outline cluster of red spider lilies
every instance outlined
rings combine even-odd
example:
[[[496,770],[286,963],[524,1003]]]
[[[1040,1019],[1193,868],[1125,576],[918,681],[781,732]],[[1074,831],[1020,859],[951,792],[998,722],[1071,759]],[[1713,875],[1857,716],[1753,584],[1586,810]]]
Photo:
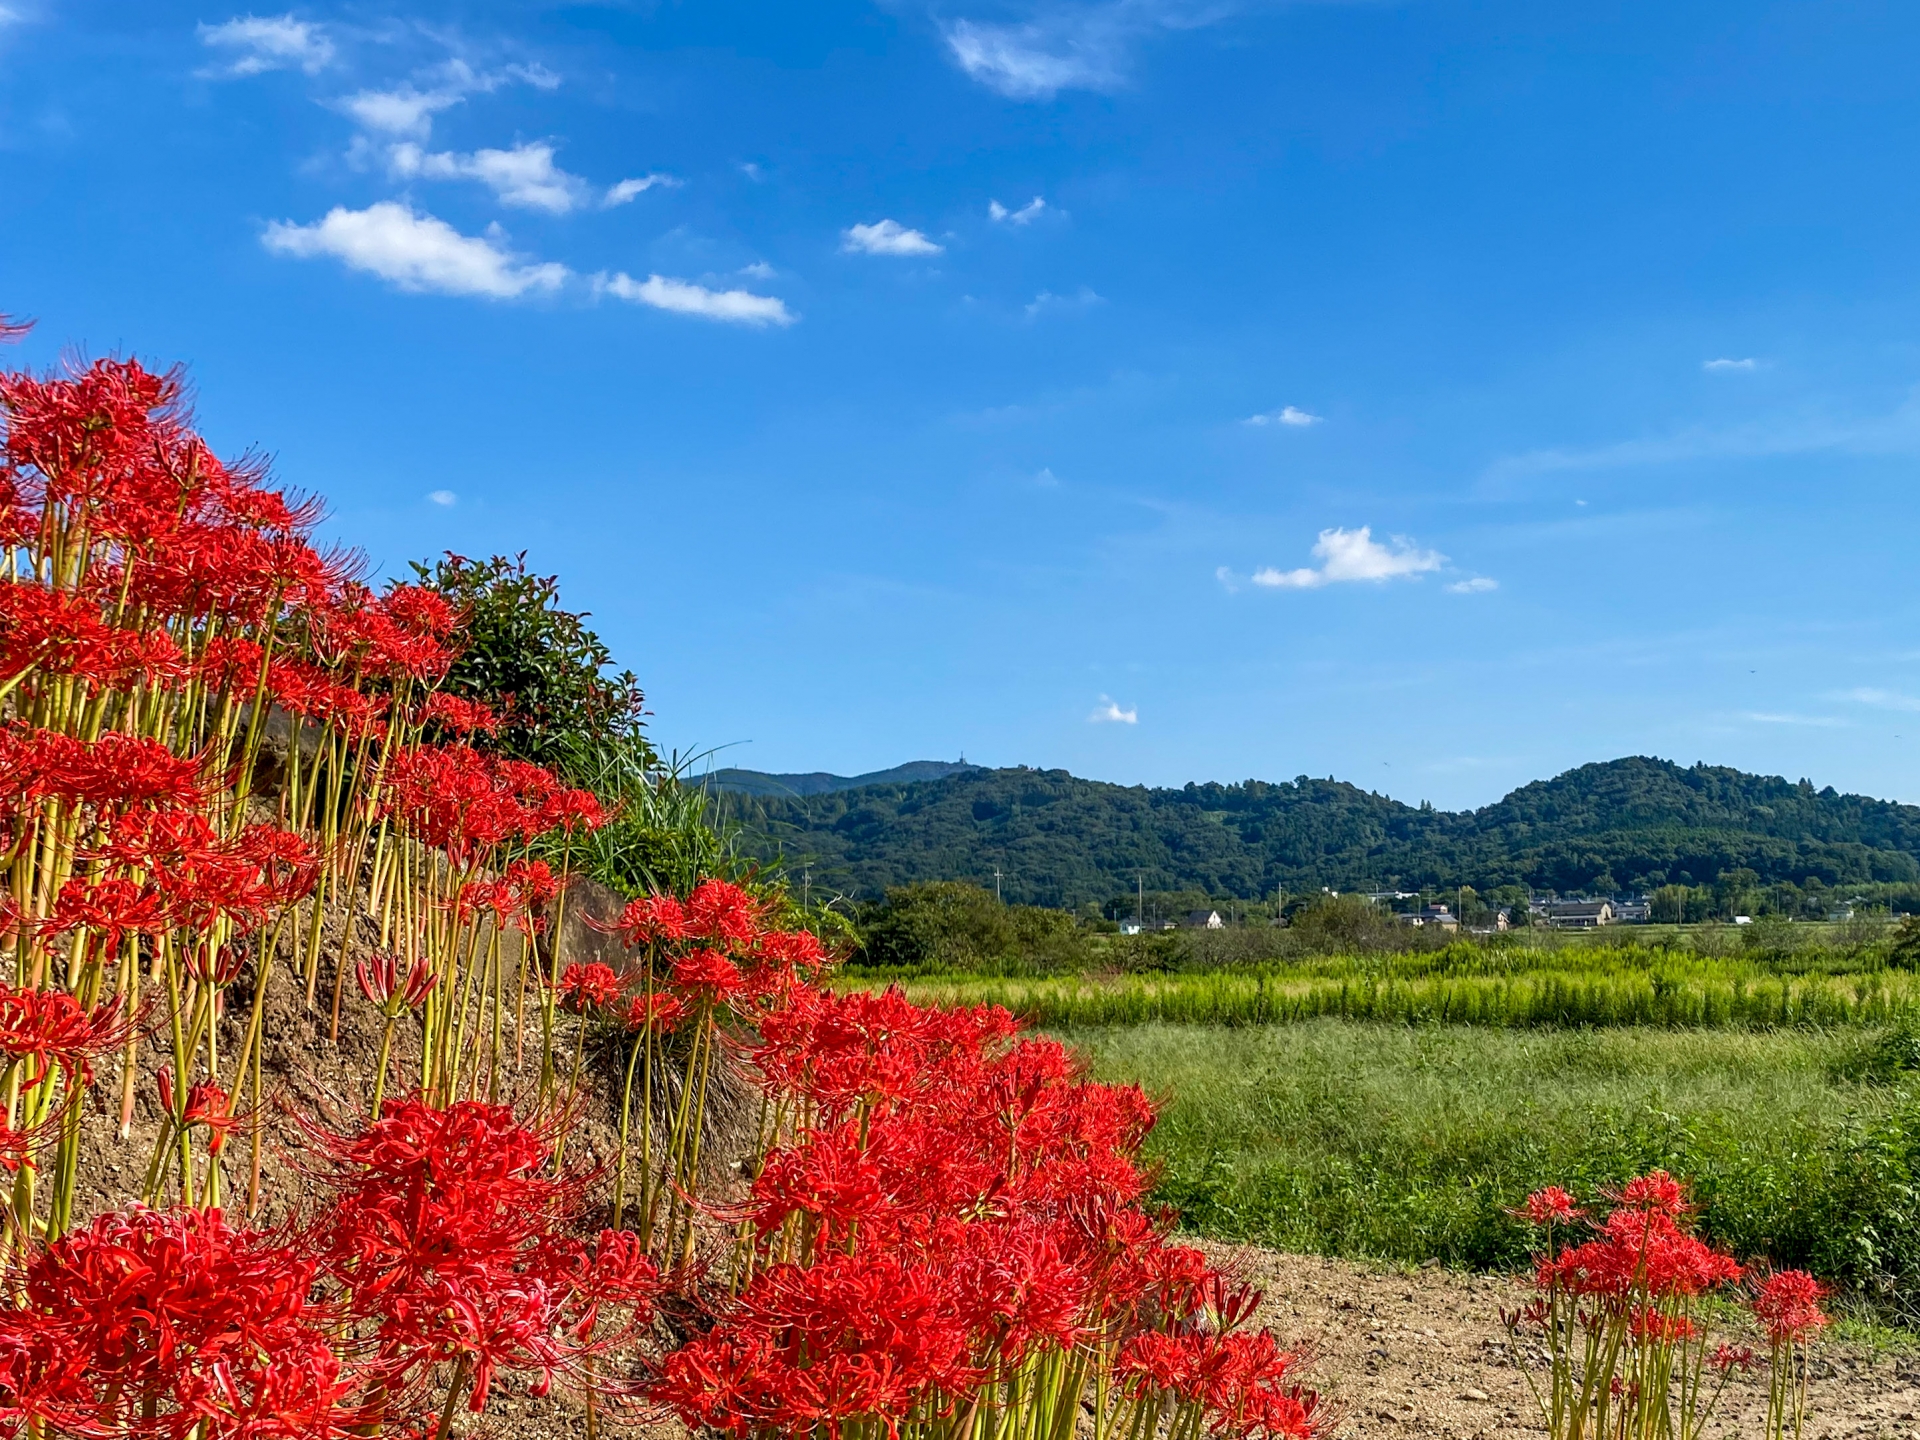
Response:
[[[1286,1349],[1246,1324],[1256,1301],[1165,1235],[1135,1157],[1153,1114],[1138,1089],[1088,1083],[1059,1045],[1020,1036],[1002,1010],[923,1011],[894,995],[836,997],[815,982],[828,957],[759,897],[720,881],[632,902],[617,924],[631,957],[620,971],[562,953],[572,841],[604,821],[596,797],[486,748],[493,712],[437,690],[461,645],[462,616],[427,587],[371,588],[311,538],[317,510],[272,488],[260,463],[220,461],[194,432],[178,379],[128,360],[0,378],[0,807],[8,869],[0,910],[0,1162],[9,1176],[0,1303],[0,1427],[36,1436],[298,1437],[446,1433],[504,1389],[572,1388],[599,1420],[661,1413],[741,1436],[1065,1440],[1089,1424],[1101,1440],[1314,1435],[1325,1417]],[[303,1005],[324,1036],[365,1020],[383,1037],[365,1094],[276,1143],[264,1064],[276,995]],[[608,1048],[616,1052],[618,1159],[589,1169],[566,1144]],[[132,1145],[159,1121],[112,1208],[81,1213],[88,1147]],[[716,1110],[750,1095],[743,1155]]]
[[[1686,1187],[1664,1171],[1653,1171],[1610,1193],[1614,1208],[1593,1222],[1564,1190],[1553,1186],[1534,1193],[1517,1214],[1543,1233],[1544,1250],[1536,1257],[1537,1300],[1519,1312],[1503,1314],[1512,1341],[1545,1351],[1546,1383],[1525,1370],[1553,1440],[1609,1440],[1613,1437],[1669,1436],[1690,1440],[1705,1433],[1734,1374],[1767,1364],[1770,1400],[1763,1431],[1769,1440],[1800,1436],[1806,1418],[1810,1347],[1829,1321],[1820,1304],[1827,1288],[1801,1270],[1752,1272],[1690,1231]],[[1743,1304],[1770,1342],[1765,1362],[1749,1347],[1715,1341],[1716,1322]]]

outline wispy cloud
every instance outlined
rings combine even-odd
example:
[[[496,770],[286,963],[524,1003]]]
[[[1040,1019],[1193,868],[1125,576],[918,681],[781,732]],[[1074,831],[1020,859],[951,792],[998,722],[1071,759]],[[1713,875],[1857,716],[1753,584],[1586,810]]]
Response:
[[[441,220],[396,202],[380,202],[358,211],[337,207],[314,224],[269,223],[262,242],[273,253],[296,258],[334,257],[351,268],[376,275],[403,290],[502,299],[558,289],[568,278],[567,268],[557,263],[525,263],[502,246],[497,235],[474,237],[463,235]]]
[[[1829,697],[1884,709],[1906,712],[1920,712],[1920,698],[1905,695],[1883,689],[1868,687],[1858,687]]]
[[[1066,89],[1114,90],[1126,84],[1131,48],[1153,32],[1196,28],[1221,21],[1239,7],[1232,3],[1212,3],[1208,0],[1110,0],[1077,4],[1043,0],[1023,19],[1007,23],[958,19],[942,26],[951,56],[968,76],[1012,99],[1047,100]]]
[[[1459,594],[1475,594],[1491,592],[1499,588],[1497,581],[1489,577],[1477,576],[1447,584],[1444,588],[1448,593]]]
[[[1043,197],[1036,196],[1025,205],[1017,209],[1010,209],[996,200],[991,200],[988,212],[991,220],[1023,227],[1038,218],[1048,208]]]
[[[1252,427],[1266,427],[1272,425],[1301,428],[1321,423],[1324,418],[1291,405],[1287,405],[1278,410],[1248,416],[1242,423]]]
[[[494,71],[476,71],[466,61],[454,59],[423,76],[428,85],[424,90],[410,81],[388,90],[361,90],[332,103],[364,129],[379,134],[425,141],[430,131],[433,117],[477,93],[490,93],[508,84],[525,84],[548,91],[559,86],[559,77],[537,65],[510,65]]]
[[[1850,722],[1838,717],[1811,716],[1788,713],[1756,712],[1743,712],[1740,718],[1750,722],[1780,725],[1831,728],[1841,728],[1849,726]]]
[[[647,191],[656,187],[677,188],[685,183],[676,177],[662,173],[651,173],[646,176],[622,180],[608,188],[601,203],[610,208],[628,203]]]
[[[203,45],[232,57],[215,73],[241,77],[294,67],[308,74],[316,74],[333,61],[336,48],[319,25],[296,19],[291,13],[279,16],[262,17],[249,14],[214,25],[199,24],[198,33]],[[11,11],[0,11],[10,19]]]
[[[1084,310],[1104,303],[1104,299],[1090,288],[1084,286],[1072,295],[1062,295],[1043,290],[1024,307],[1026,316],[1031,320],[1043,314],[1064,311]]]
[[[388,159],[392,173],[399,178],[472,179],[489,186],[504,205],[564,214],[586,203],[593,190],[584,179],[559,169],[554,163],[555,150],[545,142],[527,142],[509,150],[482,149],[470,154],[425,152],[417,143],[405,142],[394,146]]]
[[[1482,480],[1495,483],[1554,473],[1610,470],[1711,459],[1742,459],[1824,453],[1861,455],[1920,454],[1920,391],[1899,406],[1877,417],[1833,418],[1816,412],[1773,417],[1728,427],[1691,426],[1661,435],[1578,448],[1545,448],[1501,458],[1486,468]]]
[[[1751,371],[1757,369],[1758,361],[1754,358],[1714,358],[1703,362],[1702,369],[1708,372]]]
[[[847,252],[889,256],[922,256],[942,253],[944,248],[917,229],[906,228],[888,217],[872,224],[856,224],[843,231],[842,249]]]
[[[1446,557],[1434,551],[1420,549],[1404,537],[1395,536],[1387,546],[1373,540],[1368,525],[1352,530],[1337,527],[1321,531],[1311,553],[1322,562],[1318,567],[1282,571],[1270,567],[1254,572],[1252,582],[1263,587],[1309,589],[1342,582],[1381,582],[1398,578],[1413,578],[1444,566]]]
[[[619,299],[697,318],[756,327],[790,325],[797,319],[778,297],[760,296],[742,289],[714,290],[697,283],[653,274],[643,281],[636,281],[624,273],[596,279],[596,288]]]
[[[456,504],[458,497],[454,491],[443,489],[438,489],[428,493],[426,498],[433,504],[443,507],[451,507]]]
[[[1102,694],[1099,698],[1100,702],[1087,718],[1089,723],[1116,723],[1136,726],[1138,720],[1137,706],[1123,708],[1109,696]]]

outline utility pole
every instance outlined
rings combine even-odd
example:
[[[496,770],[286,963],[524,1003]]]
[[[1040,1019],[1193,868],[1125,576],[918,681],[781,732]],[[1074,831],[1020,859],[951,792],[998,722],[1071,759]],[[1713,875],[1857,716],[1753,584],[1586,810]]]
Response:
[[[1002,871],[997,865],[993,872],[995,884],[996,903],[1002,903],[1001,896],[1001,891]]]
[[[1144,883],[1142,870],[1136,870],[1137,888],[1136,924],[1144,931]]]

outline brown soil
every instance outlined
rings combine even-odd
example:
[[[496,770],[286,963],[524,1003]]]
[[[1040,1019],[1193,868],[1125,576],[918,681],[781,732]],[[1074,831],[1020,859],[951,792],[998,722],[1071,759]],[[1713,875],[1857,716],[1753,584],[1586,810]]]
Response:
[[[1343,1437],[1455,1437],[1459,1440],[1545,1433],[1526,1382],[1510,1362],[1498,1311],[1525,1303],[1529,1292],[1515,1280],[1427,1269],[1411,1270],[1284,1254],[1253,1247],[1207,1245],[1209,1255],[1267,1291],[1259,1322],[1318,1351],[1310,1381],[1335,1399]],[[1836,1340],[1818,1348],[1806,1440],[1838,1437],[1920,1437],[1920,1350],[1874,1353]],[[1765,1412],[1764,1378],[1731,1385],[1706,1433],[1712,1437],[1759,1436]],[[1729,1337],[1752,1344],[1755,1336]]]

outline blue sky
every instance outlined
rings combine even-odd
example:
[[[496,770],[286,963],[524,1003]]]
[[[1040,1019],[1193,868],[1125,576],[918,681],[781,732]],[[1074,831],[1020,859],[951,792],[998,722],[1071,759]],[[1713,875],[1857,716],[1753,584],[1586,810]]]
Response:
[[[859,771],[924,757],[1042,765],[1130,783],[1333,774],[1411,801],[1474,805],[1575,764],[1636,752],[1728,764],[1920,802],[1920,610],[1912,543],[1920,422],[1919,9],[1892,4],[1207,3],[1203,0],[311,5],[288,12],[94,0],[0,0],[0,309],[39,318],[24,361],[120,350],[190,365],[215,444],[272,450],[281,480],[330,498],[329,531],[392,573],[417,555],[528,550],[647,683],[659,740],[758,768]]]

